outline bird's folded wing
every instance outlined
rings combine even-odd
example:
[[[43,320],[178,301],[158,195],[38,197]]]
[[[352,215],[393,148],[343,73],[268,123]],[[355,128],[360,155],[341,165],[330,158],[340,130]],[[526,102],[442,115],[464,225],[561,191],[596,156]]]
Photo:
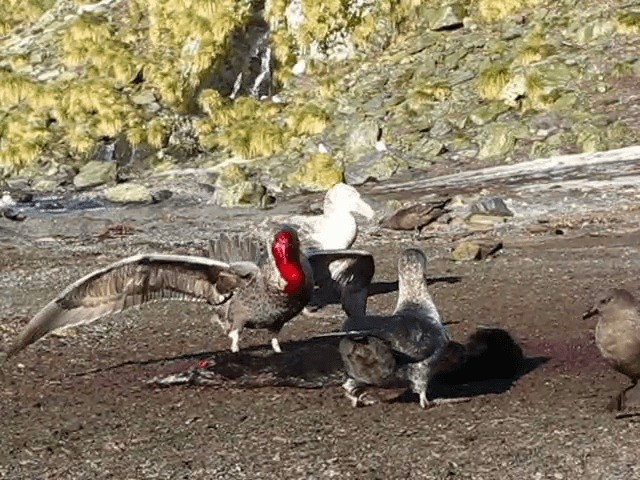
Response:
[[[122,311],[128,308],[157,300],[168,299],[197,301],[217,305],[224,303],[232,294],[235,289],[251,280],[255,273],[230,268],[228,264],[204,257],[152,254],[128,257],[89,274],[70,285],[33,317],[7,352],[9,357],[54,330],[94,321],[105,315]]]

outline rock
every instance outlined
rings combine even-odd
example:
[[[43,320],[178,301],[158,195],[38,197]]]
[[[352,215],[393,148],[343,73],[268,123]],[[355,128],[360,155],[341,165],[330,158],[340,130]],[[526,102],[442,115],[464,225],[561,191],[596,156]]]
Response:
[[[2,213],[4,217],[10,220],[15,221],[23,221],[27,218],[26,217],[22,212],[14,208],[10,207],[7,207],[2,209]]]
[[[115,162],[90,161],[83,166],[73,180],[74,186],[78,189],[84,189],[96,186],[115,181],[116,177],[116,166]]]
[[[358,157],[363,154],[375,151],[375,146],[379,138],[380,132],[379,126],[376,121],[368,120],[359,124],[353,129],[349,135],[346,146],[347,152],[353,157]]]
[[[546,139],[542,141],[538,141],[534,142],[530,150],[530,158],[546,158],[567,153],[567,148],[575,145],[576,141],[575,137],[570,132],[561,132],[550,136]]]
[[[485,139],[480,149],[478,156],[481,159],[486,159],[496,157],[504,157],[513,151],[516,142],[516,138],[509,125],[501,124],[494,124],[489,127],[484,135]]]
[[[148,105],[154,103],[156,99],[154,92],[149,90],[144,90],[130,96],[130,100],[135,104],[140,105]]]
[[[439,155],[447,151],[447,149],[443,142],[435,139],[429,138],[430,139],[425,139],[418,145],[417,150],[420,152],[421,156],[434,157]]]
[[[421,229],[435,221],[446,212],[451,199],[445,199],[445,200],[429,203],[418,204],[403,208],[381,221],[381,226],[394,230],[410,230]]]
[[[35,180],[32,184],[32,188],[36,191],[41,192],[46,192],[55,190],[59,185],[58,181],[43,178]]]
[[[395,174],[398,169],[407,167],[407,163],[400,159],[386,152],[376,152],[364,156],[356,162],[347,166],[344,173],[345,181],[352,185],[361,185],[371,180],[376,181],[385,180],[390,178]]]
[[[173,193],[173,192],[169,190],[164,189],[156,192],[152,193],[152,203],[159,203],[164,201],[167,200],[172,197]]]
[[[289,184],[296,186],[300,186],[309,190],[318,191],[327,190],[338,183],[343,182],[344,178],[344,170],[336,166],[331,156],[325,153],[315,153],[307,161],[302,163],[297,170],[289,176]]]
[[[18,203],[29,203],[33,202],[34,195],[30,192],[24,191],[17,191],[12,193],[11,197]]]
[[[465,7],[458,2],[435,9],[430,9],[425,13],[425,17],[428,23],[430,29],[435,31],[442,30],[449,30],[459,28],[463,26],[463,20],[467,14]]]
[[[580,26],[575,33],[575,38],[579,44],[588,44],[596,41],[600,39],[609,38],[615,30],[615,26],[613,22],[604,19],[593,22],[587,25],[582,25],[583,21],[582,19],[578,17],[578,23]]]
[[[450,258],[455,261],[465,261],[482,260],[494,255],[503,248],[503,243],[500,241],[466,241],[458,244],[452,252]]]
[[[497,223],[502,223],[506,222],[506,218],[502,216],[496,215],[475,214],[471,214],[465,219],[466,223],[470,224],[479,225],[494,225]]]
[[[474,125],[481,126],[493,121],[501,114],[509,110],[508,106],[501,102],[491,102],[476,109],[469,115],[469,119]]]
[[[133,183],[121,183],[105,191],[104,195],[107,200],[114,203],[150,203],[153,201],[153,197],[147,187],[141,184]]]
[[[255,182],[251,181],[243,168],[236,164],[232,164],[222,170],[215,184],[215,190],[212,199],[212,203],[225,207],[250,206],[265,206],[268,198],[266,188],[262,185]]]
[[[514,215],[501,197],[490,197],[489,198],[485,198],[473,203],[471,206],[471,213],[474,214],[489,216],[506,217],[510,217]]]

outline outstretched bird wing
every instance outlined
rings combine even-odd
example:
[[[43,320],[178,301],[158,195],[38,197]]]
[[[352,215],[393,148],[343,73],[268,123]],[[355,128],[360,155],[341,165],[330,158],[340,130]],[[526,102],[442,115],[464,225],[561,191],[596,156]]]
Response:
[[[15,342],[6,353],[9,357],[54,330],[92,322],[108,314],[120,312],[128,308],[153,301],[165,299],[199,301],[219,306],[230,298],[234,290],[254,278],[257,269],[241,268],[208,258],[195,256],[151,254],[128,257],[89,274],[70,285],[33,317]]]
[[[314,276],[314,282],[322,289],[326,288],[339,290],[343,308],[348,316],[364,316],[369,286],[375,273],[375,262],[372,254],[365,251],[347,249],[349,250],[314,250],[307,253],[307,257],[312,267]]]

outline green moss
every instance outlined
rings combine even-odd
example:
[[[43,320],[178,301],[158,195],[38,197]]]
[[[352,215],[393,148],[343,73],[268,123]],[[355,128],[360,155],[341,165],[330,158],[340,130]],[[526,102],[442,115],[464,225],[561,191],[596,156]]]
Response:
[[[621,33],[626,34],[636,35],[640,33],[640,11],[631,11],[618,15],[616,25],[617,31]]]
[[[288,180],[291,185],[303,187],[312,190],[327,190],[336,184],[344,181],[344,170],[336,166],[331,156],[327,154],[320,153],[316,153],[300,166],[297,171],[290,175]]]
[[[504,19],[515,14],[524,9],[537,5],[542,0],[478,0],[478,9],[481,16],[485,21],[493,22]]]
[[[296,108],[289,114],[287,121],[287,125],[292,132],[297,135],[313,135],[321,133],[326,127],[329,121],[329,116],[325,110],[316,104],[308,103],[300,107]]]
[[[508,83],[511,77],[509,69],[507,65],[502,63],[495,63],[497,64],[492,64],[480,71],[476,86],[478,95],[482,98],[489,100],[495,100],[499,99],[503,89]]]
[[[55,4],[55,0],[4,0],[2,4],[2,14],[0,17],[0,35],[8,34],[16,26],[29,24],[36,20]]]
[[[408,91],[407,98],[407,103],[412,110],[421,110],[425,104],[444,101],[451,95],[452,90],[449,84],[443,81],[430,81],[421,81],[416,84]]]
[[[286,137],[284,129],[278,125],[265,120],[257,120],[255,121],[245,121],[234,124],[232,128],[224,129],[220,134],[215,137],[215,144],[220,147],[230,150],[233,154],[244,158],[251,159],[260,157],[269,156],[282,151],[285,145]]]

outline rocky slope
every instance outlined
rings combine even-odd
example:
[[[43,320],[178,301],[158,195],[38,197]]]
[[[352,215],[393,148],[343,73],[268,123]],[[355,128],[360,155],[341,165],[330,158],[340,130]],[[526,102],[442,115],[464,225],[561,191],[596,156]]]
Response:
[[[26,177],[33,188],[47,191],[73,184],[79,190],[106,184],[113,200],[135,198],[127,188],[112,189],[114,183],[131,180],[141,199],[148,199],[149,169],[157,171],[192,168],[195,181],[215,188],[217,204],[268,204],[268,191],[295,188],[322,190],[345,178],[352,183],[386,179],[408,168],[440,172],[574,152],[605,150],[639,142],[640,106],[635,88],[640,72],[636,46],[640,35],[640,6],[619,1],[610,2],[517,0],[477,0],[470,2],[400,1],[224,0],[103,0],[94,4],[79,0],[10,0],[0,25],[0,172],[5,178]]]

